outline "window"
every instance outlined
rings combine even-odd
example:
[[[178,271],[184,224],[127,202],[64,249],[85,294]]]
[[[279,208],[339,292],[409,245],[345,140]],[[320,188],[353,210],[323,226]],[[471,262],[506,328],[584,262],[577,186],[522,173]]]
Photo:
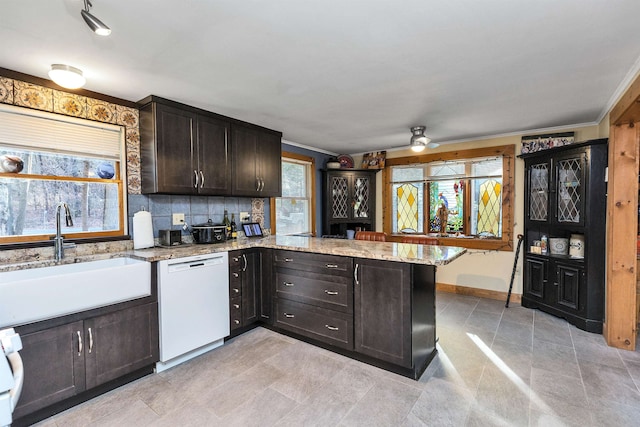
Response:
[[[0,166],[0,243],[10,243],[48,240],[56,231],[56,207],[61,202],[66,202],[72,212],[73,226],[67,227],[63,224],[65,238],[82,238],[125,235],[125,203],[124,190],[125,174],[123,157],[124,149],[124,133],[121,127],[3,105],[0,109],[0,161],[5,167]],[[11,172],[11,166],[22,162],[22,169],[19,173]]]
[[[282,152],[282,197],[271,199],[272,232],[278,235],[304,234],[315,235],[315,163],[314,158],[293,153]]]
[[[384,217],[384,231],[391,235],[404,233],[437,234],[441,244],[483,248],[512,249],[513,208],[510,203],[513,179],[514,146],[505,146],[403,158],[389,159],[382,178],[386,182],[384,200],[391,206],[389,217]]]

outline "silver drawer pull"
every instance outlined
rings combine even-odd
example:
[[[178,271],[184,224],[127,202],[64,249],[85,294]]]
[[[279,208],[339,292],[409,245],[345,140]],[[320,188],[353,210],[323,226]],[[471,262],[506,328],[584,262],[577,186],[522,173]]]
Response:
[[[234,322],[236,325],[240,324],[240,321],[236,319],[235,318]]]
[[[336,264],[326,264],[326,267],[329,268],[338,268],[338,265]]]
[[[233,291],[236,293],[240,293],[240,290],[237,288],[233,288]]]
[[[233,304],[233,306],[235,309],[239,309],[240,307],[240,305],[238,304]]]
[[[294,314],[290,314],[285,312],[283,313],[286,318],[293,318],[295,317]]]
[[[291,287],[295,286],[294,285],[294,283],[287,282],[283,282],[284,286]]]
[[[235,262],[239,262],[239,257],[233,257],[233,261]]]
[[[233,272],[233,276],[234,278],[238,278],[239,276],[240,275],[236,272]]]
[[[81,331],[77,331],[78,341],[78,356],[80,356],[82,352],[83,345],[82,344],[82,336],[80,332]]]
[[[338,293],[339,292],[335,291],[324,290],[324,292],[328,295],[338,295]]]
[[[291,262],[294,260],[290,258],[284,258],[284,261],[287,262]]]
[[[339,329],[340,328],[328,325],[325,325],[326,328],[332,331],[338,331]]]
[[[89,353],[93,352],[92,351],[93,344],[92,329],[90,328],[88,328],[89,338]]]

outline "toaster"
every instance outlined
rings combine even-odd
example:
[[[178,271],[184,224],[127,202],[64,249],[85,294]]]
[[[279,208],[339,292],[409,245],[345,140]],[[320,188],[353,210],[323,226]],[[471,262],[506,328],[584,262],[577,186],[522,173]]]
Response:
[[[159,239],[160,245],[165,246],[170,246],[179,245],[182,243],[181,238],[181,230],[159,230]]]

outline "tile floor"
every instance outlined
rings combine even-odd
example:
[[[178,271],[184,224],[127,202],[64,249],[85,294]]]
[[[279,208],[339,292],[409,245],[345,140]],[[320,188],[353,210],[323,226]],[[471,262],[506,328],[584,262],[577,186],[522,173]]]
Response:
[[[503,302],[438,292],[437,305],[438,355],[418,382],[346,358],[262,328],[257,328],[229,342],[225,346],[165,372],[148,376],[41,422],[41,426],[270,426],[446,426],[628,426],[640,424],[640,352],[617,350],[606,346],[601,335],[586,333],[557,318],[513,304],[506,310]]]

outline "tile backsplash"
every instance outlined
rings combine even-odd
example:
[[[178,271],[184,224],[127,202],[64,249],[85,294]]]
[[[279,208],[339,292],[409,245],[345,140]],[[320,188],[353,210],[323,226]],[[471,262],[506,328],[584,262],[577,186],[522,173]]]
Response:
[[[183,229],[178,225],[172,225],[172,215],[176,213],[185,214],[185,221],[189,226],[206,223],[210,218],[215,225],[223,222],[224,211],[228,210],[229,220],[234,213],[236,222],[240,226],[240,212],[249,212],[251,216],[251,221],[260,223],[263,228],[269,229],[269,221],[268,212],[264,212],[265,200],[260,198],[256,199],[241,197],[190,196],[176,195],[151,195],[129,194],[128,199],[128,214],[129,234],[133,233],[132,223],[134,214],[142,209],[149,211],[152,215],[154,238],[158,238],[160,229]],[[183,237],[190,236],[188,231],[182,230]]]

